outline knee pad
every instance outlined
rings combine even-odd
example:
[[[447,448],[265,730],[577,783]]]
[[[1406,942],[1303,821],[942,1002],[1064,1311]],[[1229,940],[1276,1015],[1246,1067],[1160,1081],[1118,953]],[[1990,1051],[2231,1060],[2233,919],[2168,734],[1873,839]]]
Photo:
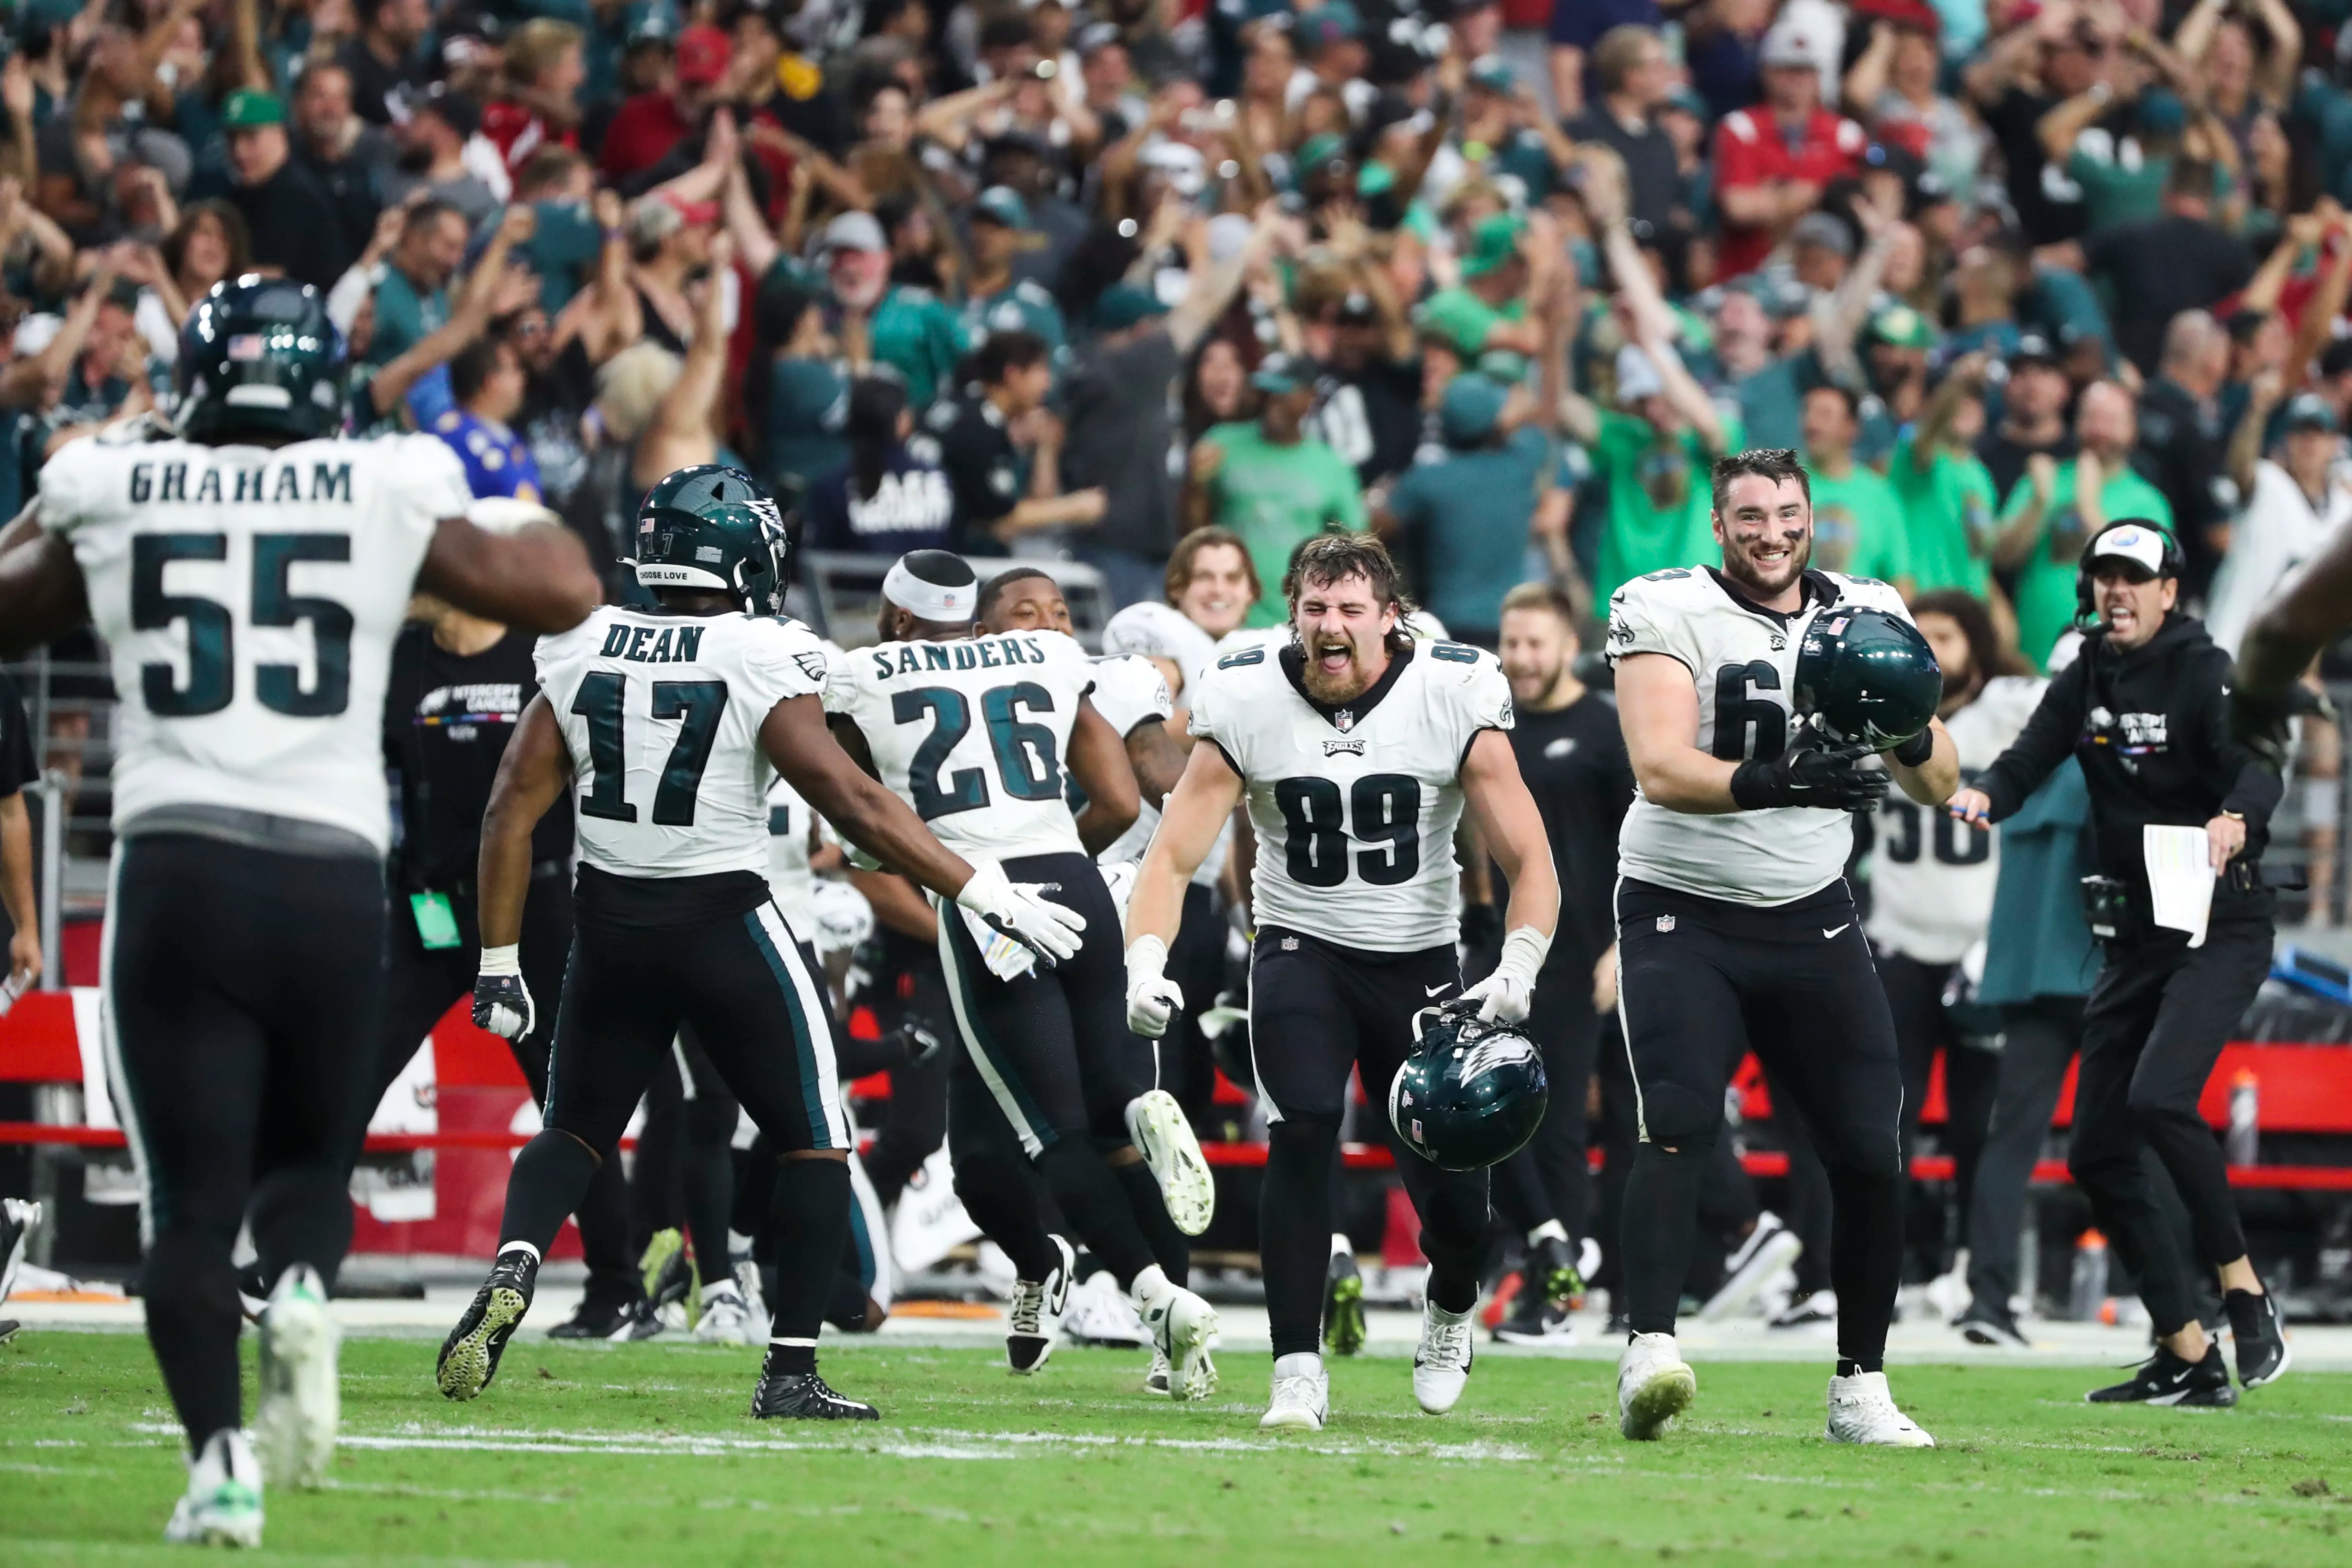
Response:
[[[1336,1122],[1286,1119],[1271,1124],[1268,1130],[1269,1163],[1278,1160],[1286,1164],[1301,1161],[1328,1160],[1337,1144],[1339,1129]]]
[[[1823,1140],[1824,1163],[1849,1174],[1871,1181],[1900,1182],[1906,1171],[1901,1139],[1895,1128],[1861,1128],[1848,1127],[1838,1129]]]
[[[1681,1084],[1668,1081],[1641,1086],[1638,1103],[1641,1127],[1644,1140],[1654,1144],[1672,1144],[1680,1148],[1708,1148],[1714,1144],[1725,1116],[1722,1095],[1698,1093]]]

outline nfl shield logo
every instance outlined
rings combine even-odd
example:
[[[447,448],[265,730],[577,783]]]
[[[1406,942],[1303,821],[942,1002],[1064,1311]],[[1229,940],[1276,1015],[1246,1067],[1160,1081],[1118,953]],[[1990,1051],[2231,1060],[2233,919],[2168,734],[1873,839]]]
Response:
[[[1671,932],[1675,929],[1676,920],[1673,914],[1665,914],[1656,917],[1655,924],[1657,931],[1662,934]]]
[[[1351,730],[1354,717],[1351,710],[1340,710],[1333,716],[1333,723],[1340,732],[1345,733]]]

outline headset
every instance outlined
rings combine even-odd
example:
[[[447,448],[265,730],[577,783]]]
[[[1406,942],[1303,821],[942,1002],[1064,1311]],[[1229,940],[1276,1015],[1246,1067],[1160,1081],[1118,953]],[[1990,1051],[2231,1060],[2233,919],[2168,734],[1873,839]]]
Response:
[[[2159,578],[2181,579],[2186,570],[2185,555],[2169,530],[2152,519],[2130,518],[2110,521],[2086,542],[2077,569],[2077,612],[2074,627],[2086,637],[2102,628],[2095,606],[2092,568],[2097,542],[2110,532],[2128,527],[2153,530],[2164,544],[2158,573]]]

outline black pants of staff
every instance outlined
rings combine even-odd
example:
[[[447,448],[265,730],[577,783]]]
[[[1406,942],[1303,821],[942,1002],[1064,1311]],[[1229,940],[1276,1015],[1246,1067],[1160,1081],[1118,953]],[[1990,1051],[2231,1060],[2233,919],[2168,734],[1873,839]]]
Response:
[[[1966,1225],[1999,1074],[1999,1053],[1969,1043],[1953,1026],[1942,1001],[1958,963],[1929,963],[1891,952],[1880,954],[1877,965],[1886,993],[1901,1056],[1904,1085],[1903,1150],[1906,1168],[1918,1152],[1921,1123],[1936,1056],[1941,1051],[1945,1060],[1946,1115],[1941,1136],[1942,1149],[1955,1160],[1954,1197],[1949,1208],[1922,1183],[1914,1181],[1906,1234],[1923,1279],[1943,1273],[1953,1230],[1948,1215],[1959,1217],[1958,1244],[1966,1244]]]
[[[2246,1246],[2221,1150],[2198,1105],[2220,1053],[2269,971],[2273,929],[2267,916],[2216,921],[2202,946],[2192,949],[2178,932],[2107,944],[2106,959],[2085,1005],[2069,1166],[2125,1262],[2134,1271],[2158,1335],[2172,1335],[2196,1315],[2196,1282],[2141,1163],[2143,1150],[2154,1150],[2188,1208],[2197,1261],[2210,1269],[2245,1256]]]
[[[389,918],[382,1038],[367,1104],[372,1110],[447,1009],[473,993],[480,944],[477,900],[468,888],[448,896],[458,938],[451,948],[425,949],[406,894],[395,894]],[[524,909],[520,951],[523,979],[537,1005],[534,1030],[509,1047],[537,1105],[546,1106],[550,1053],[574,926],[572,893],[568,869],[558,862],[535,867]],[[576,1215],[588,1269],[587,1299],[601,1303],[625,1303],[639,1294],[629,1237],[626,1184],[617,1161],[607,1158],[592,1179]]]
[[[2023,1217],[2033,1169],[2042,1152],[2068,1065],[2080,1047],[2084,1005],[2081,997],[2046,996],[2002,1008],[2003,1037],[1993,1104],[1971,1194],[1966,1228],[1969,1250],[1970,1313],[1997,1319],[2006,1317],[2020,1282],[2019,1257]]]

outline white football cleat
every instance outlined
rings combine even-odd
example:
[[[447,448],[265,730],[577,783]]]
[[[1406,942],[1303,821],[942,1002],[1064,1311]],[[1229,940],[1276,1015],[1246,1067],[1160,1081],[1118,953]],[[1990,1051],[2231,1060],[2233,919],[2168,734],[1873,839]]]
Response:
[[[1474,1356],[1472,1310],[1451,1313],[1424,1301],[1422,1331],[1413,1363],[1412,1384],[1415,1397],[1424,1412],[1443,1415],[1453,1409],[1465,1389]]]
[[[261,1472],[244,1433],[226,1428],[213,1435],[189,1463],[187,1486],[168,1523],[163,1536],[169,1543],[260,1547],[264,1522]]]
[[[766,1304],[759,1265],[749,1258],[737,1264],[733,1274],[746,1311],[751,1337],[746,1342],[764,1345],[772,1333],[772,1317]]]
[[[32,1201],[9,1198],[0,1200],[0,1302],[6,1301],[21,1268],[31,1233],[39,1226],[43,1213],[42,1204]]]
[[[1144,1385],[1145,1393],[1160,1396],[1169,1396],[1171,1391],[1172,1371],[1168,1356],[1155,1346]]]
[[[1212,1173],[1194,1134],[1178,1101],[1165,1090],[1152,1089],[1129,1102],[1124,1117],[1132,1141],[1160,1185],[1169,1215],[1179,1230],[1189,1236],[1199,1236],[1207,1230],[1214,1213],[1215,1191]]]
[[[1041,1370],[1050,1358],[1069,1299],[1076,1262],[1075,1254],[1068,1242],[1057,1235],[1049,1237],[1056,1249],[1056,1261],[1044,1281],[1015,1280],[1009,1312],[1006,1353],[1012,1373],[1027,1375]]]
[[[1152,1335],[1155,1350],[1167,1356],[1171,1369],[1170,1397],[1183,1400],[1205,1399],[1216,1387],[1217,1373],[1210,1356],[1210,1343],[1219,1326],[1215,1310],[1202,1298],[1187,1289],[1169,1284],[1141,1306],[1142,1320]]]
[[[1934,1438],[1901,1412],[1893,1400],[1884,1372],[1863,1372],[1851,1376],[1832,1376],[1828,1384],[1826,1437],[1832,1442],[1908,1447],[1936,1447]]]
[[[754,1321],[737,1280],[730,1275],[705,1288],[702,1296],[702,1311],[692,1331],[692,1336],[698,1342],[737,1345],[765,1345],[768,1336],[763,1331],[756,1333]]]
[[[1313,1432],[1321,1430],[1328,1420],[1328,1374],[1320,1367],[1318,1356],[1317,1369],[1310,1373],[1273,1376],[1271,1403],[1258,1423],[1262,1429],[1276,1430],[1286,1429]]]
[[[1727,1280],[1699,1310],[1698,1320],[1711,1322],[1745,1313],[1776,1274],[1793,1264],[1804,1250],[1801,1240],[1768,1209],[1760,1213],[1753,1231],[1726,1261]]]
[[[334,1451],[340,1418],[339,1331],[330,1317],[326,1293],[316,1271],[309,1264],[296,1263],[282,1274],[260,1319],[257,1378],[259,1397],[253,1427],[253,1444],[268,1483],[278,1487],[314,1488],[322,1483]]]
[[[1673,1334],[1649,1333],[1633,1335],[1620,1358],[1618,1384],[1622,1434],[1630,1440],[1656,1440],[1696,1397],[1696,1373],[1681,1358]]]
[[[1154,1342],[1134,1306],[1108,1270],[1098,1270],[1070,1291],[1059,1321],[1062,1333],[1078,1344],[1114,1347],[1140,1347]]]

